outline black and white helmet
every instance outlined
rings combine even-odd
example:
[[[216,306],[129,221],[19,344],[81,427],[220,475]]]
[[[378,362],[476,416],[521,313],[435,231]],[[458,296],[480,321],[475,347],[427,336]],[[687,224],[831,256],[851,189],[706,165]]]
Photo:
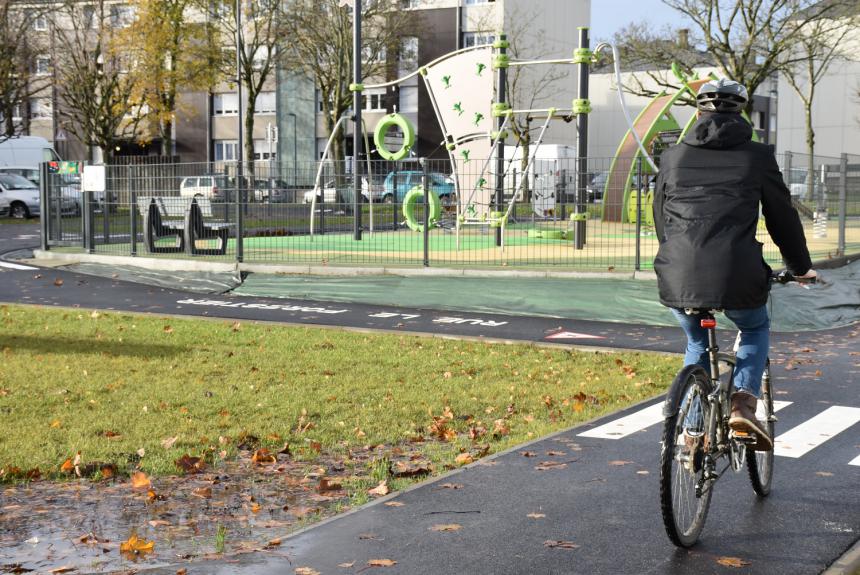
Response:
[[[739,113],[744,110],[749,99],[747,89],[742,85],[732,80],[723,79],[709,81],[701,86],[696,97],[697,109],[706,112],[731,113]]]

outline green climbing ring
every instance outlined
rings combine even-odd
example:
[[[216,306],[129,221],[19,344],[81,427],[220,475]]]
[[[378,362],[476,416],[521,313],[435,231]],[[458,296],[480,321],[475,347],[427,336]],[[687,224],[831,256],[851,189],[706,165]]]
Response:
[[[374,134],[374,142],[378,153],[383,159],[391,161],[398,161],[407,157],[415,142],[415,130],[411,123],[407,118],[397,113],[393,113],[384,117],[376,126]],[[400,128],[404,135],[403,144],[400,149],[393,152],[387,149],[384,142],[385,137],[390,129],[395,127]]]
[[[418,221],[415,214],[415,210],[420,201],[423,203],[424,190],[422,185],[417,185],[410,189],[404,197],[402,209],[408,227],[413,231],[420,232],[424,231],[423,223]],[[441,215],[441,202],[437,194],[431,188],[428,199],[429,207],[428,222],[431,227],[435,225]]]

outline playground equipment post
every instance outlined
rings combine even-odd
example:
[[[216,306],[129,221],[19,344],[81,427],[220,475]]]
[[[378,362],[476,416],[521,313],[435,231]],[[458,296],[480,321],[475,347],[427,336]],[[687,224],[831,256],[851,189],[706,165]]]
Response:
[[[236,217],[236,262],[243,262],[243,216],[242,203],[244,186],[243,163],[244,148],[242,91],[241,58],[243,51],[241,15],[242,2],[236,0],[235,4],[236,46],[236,82],[237,88],[238,112],[237,116],[238,120],[236,187],[235,209]]]
[[[361,85],[362,81],[361,74],[361,10],[362,4],[361,0],[354,0],[353,5],[354,14],[353,27],[353,57],[354,71],[353,100],[354,123],[353,144],[353,163],[352,167],[354,192],[353,196],[354,224],[354,240],[358,241],[362,239],[361,182],[359,175],[360,155],[362,143],[362,113],[361,106],[362,96]]]
[[[587,213],[585,207],[585,200],[587,180],[588,132],[588,112],[587,108],[589,81],[589,58],[577,58],[578,77],[577,104],[586,104],[585,110],[575,110],[576,116],[577,144],[577,179],[575,199],[574,228],[575,248],[579,250],[584,248],[586,237]],[[589,51],[589,29],[585,27],[579,27],[579,56],[585,51]]]
[[[504,163],[505,155],[505,140],[501,136],[498,141],[497,150],[497,157],[495,191],[494,208],[495,212],[501,212],[503,203],[504,181],[505,167]],[[502,104],[506,103],[507,98],[506,89],[507,65],[498,65],[498,84],[497,88],[498,98],[498,103]],[[500,62],[504,60],[507,53],[507,38],[506,34],[500,33],[496,44],[498,47],[498,59]],[[504,131],[506,118],[503,114],[496,118],[498,132]],[[502,246],[502,226],[497,226],[495,230],[496,246]]]

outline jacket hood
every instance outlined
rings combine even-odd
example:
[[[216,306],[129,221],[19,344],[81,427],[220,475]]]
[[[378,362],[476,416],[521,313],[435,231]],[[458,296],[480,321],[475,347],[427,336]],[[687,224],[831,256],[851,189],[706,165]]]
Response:
[[[715,149],[731,148],[752,140],[752,126],[739,114],[716,114],[703,114],[694,124],[684,139],[684,143],[692,146]]]

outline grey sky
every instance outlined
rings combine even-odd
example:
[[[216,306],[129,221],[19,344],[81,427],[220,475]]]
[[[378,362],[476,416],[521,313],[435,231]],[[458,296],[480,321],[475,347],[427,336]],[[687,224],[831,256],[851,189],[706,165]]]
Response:
[[[592,45],[598,40],[610,40],[615,32],[632,22],[647,22],[659,30],[667,24],[680,25],[683,21],[681,15],[676,11],[668,7],[659,0],[591,0],[591,31]]]

